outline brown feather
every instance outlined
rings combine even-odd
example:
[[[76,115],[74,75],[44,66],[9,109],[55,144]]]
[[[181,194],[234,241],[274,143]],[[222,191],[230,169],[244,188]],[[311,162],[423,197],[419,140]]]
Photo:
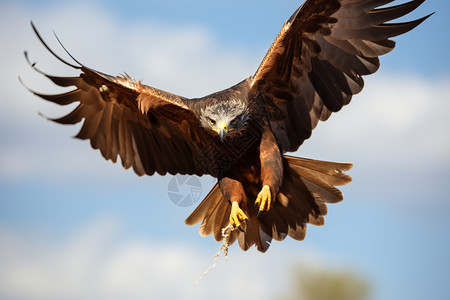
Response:
[[[60,118],[50,119],[56,122],[64,124],[75,124],[85,120],[76,138],[89,139],[93,148],[98,149],[105,158],[114,162],[120,157],[125,168],[132,167],[138,175],[160,173],[158,174],[177,173],[202,175],[209,171],[197,165],[195,158],[201,155],[200,150],[204,145],[206,136],[203,129],[199,125],[194,114],[184,102],[184,98],[141,84],[141,82],[132,80],[129,76],[121,77],[115,77],[98,72],[84,66],[76,66],[68,63],[58,57],[62,61],[68,65],[81,71],[80,77],[61,77],[49,75],[37,69],[34,64],[29,63],[36,71],[45,76],[57,85],[64,87],[74,86],[74,90],[62,94],[48,95],[31,91],[37,96],[62,106],[76,102],[80,104],[67,115]],[[33,25],[36,33],[44,45],[56,56],[41,37]],[[28,55],[24,54],[29,62]]]

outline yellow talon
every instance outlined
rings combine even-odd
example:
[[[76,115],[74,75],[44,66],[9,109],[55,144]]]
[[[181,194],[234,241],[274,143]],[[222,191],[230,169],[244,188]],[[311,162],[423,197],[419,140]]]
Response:
[[[236,202],[232,202],[232,206],[229,219],[230,224],[235,228],[237,228],[236,227],[242,231],[243,231],[242,227],[241,226],[241,221],[246,221],[244,222],[248,224],[248,218],[244,212],[240,208],[238,203]]]
[[[255,207],[259,208],[259,210],[258,214],[261,212],[269,210],[271,205],[271,195],[270,188],[268,185],[264,185],[262,189],[259,193],[255,202]]]

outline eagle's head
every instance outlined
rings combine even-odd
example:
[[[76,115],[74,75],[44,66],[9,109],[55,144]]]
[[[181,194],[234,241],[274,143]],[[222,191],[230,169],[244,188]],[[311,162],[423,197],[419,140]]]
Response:
[[[217,133],[222,141],[223,141],[228,132],[239,130],[246,122],[249,116],[248,109],[246,103],[232,99],[234,100],[222,101],[211,101],[212,103],[201,110],[200,115],[200,122],[203,127]]]

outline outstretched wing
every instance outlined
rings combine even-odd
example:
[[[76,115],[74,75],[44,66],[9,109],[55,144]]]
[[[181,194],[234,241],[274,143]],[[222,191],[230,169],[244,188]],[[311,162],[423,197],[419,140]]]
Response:
[[[113,77],[93,70],[84,66],[76,61],[79,65],[70,64],[59,57],[49,48],[32,23],[32,26],[38,37],[47,49],[62,62],[82,72],[79,77],[60,77],[48,75],[36,68],[34,64],[29,63],[34,69],[45,76],[58,86],[65,87],[74,86],[74,90],[59,95],[48,95],[31,91],[36,95],[44,99],[60,105],[66,105],[76,102],[80,102],[78,106],[66,116],[50,120],[63,124],[76,124],[85,119],[81,129],[76,137],[82,139],[89,139],[93,148],[100,150],[105,159],[115,162],[120,155],[123,167],[127,169],[132,167],[138,175],[151,175],[156,172],[163,175],[167,173],[174,174],[178,173],[202,175],[206,172],[196,159],[201,151],[205,135],[195,116],[184,103],[184,98],[147,86],[133,80],[129,76],[119,77]]]
[[[417,8],[425,0],[414,0],[404,4],[390,7],[379,7],[395,0],[307,0],[286,22],[253,77],[252,92],[258,94],[265,101],[273,131],[284,152],[297,150],[304,140],[310,137],[319,120],[326,121],[332,112],[336,112],[349,103],[353,95],[359,93],[364,86],[362,76],[376,72],[379,66],[378,56],[388,53],[396,45],[390,38],[405,33],[417,26],[430,15],[410,22],[396,23],[385,23],[391,20],[401,17]]]

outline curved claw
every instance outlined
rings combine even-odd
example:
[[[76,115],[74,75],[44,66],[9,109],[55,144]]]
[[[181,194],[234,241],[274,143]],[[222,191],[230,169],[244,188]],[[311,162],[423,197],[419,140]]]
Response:
[[[241,222],[244,221],[248,226],[248,218],[244,212],[240,208],[237,202],[232,202],[232,206],[229,219],[230,224],[235,228],[237,228],[243,232],[245,232],[241,226]]]
[[[259,209],[257,216],[259,217],[262,212],[265,212],[269,210],[271,206],[271,195],[270,188],[268,185],[264,185],[260,192],[259,193],[255,202],[255,208]]]
[[[262,210],[258,210],[257,217],[260,217],[262,214],[263,213],[265,212]]]

